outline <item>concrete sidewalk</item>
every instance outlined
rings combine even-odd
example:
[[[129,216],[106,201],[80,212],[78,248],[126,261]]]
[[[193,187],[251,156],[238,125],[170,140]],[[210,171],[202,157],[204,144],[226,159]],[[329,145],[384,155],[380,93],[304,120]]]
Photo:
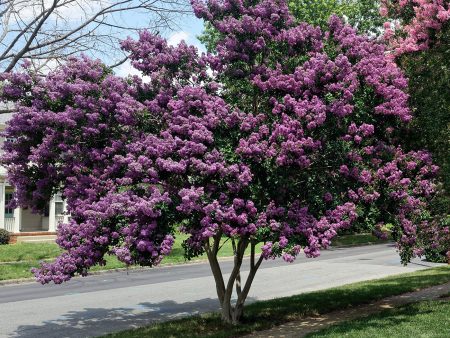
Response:
[[[311,317],[307,317],[301,320],[289,322],[273,328],[269,330],[262,331],[246,336],[248,338],[298,338],[303,337],[310,333],[315,332],[344,321],[357,319],[368,316],[372,314],[378,313],[384,310],[421,301],[432,300],[437,299],[450,293],[450,283],[436,286],[405,294],[389,297],[376,302],[347,309],[332,312],[318,316]]]

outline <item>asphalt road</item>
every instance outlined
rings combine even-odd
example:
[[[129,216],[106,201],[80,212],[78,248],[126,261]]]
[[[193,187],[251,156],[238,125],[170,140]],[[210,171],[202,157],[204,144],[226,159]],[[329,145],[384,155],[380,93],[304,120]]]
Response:
[[[218,310],[214,282],[208,265],[204,263],[156,268],[142,271],[122,272],[115,272],[81,278],[76,278],[62,285],[42,285],[34,283],[0,286],[0,337],[54,338],[73,337],[93,337],[112,332],[145,325],[156,321],[172,319],[201,312]],[[301,257],[291,264],[279,260],[273,261],[265,261],[258,272],[249,295],[249,301],[274,298],[315,290],[422,269],[437,265],[417,260],[405,267],[400,264],[399,258],[392,243],[359,247],[333,249],[322,252],[320,258],[308,259]],[[223,272],[231,271],[231,261],[222,261]],[[246,261],[244,271],[248,268]]]

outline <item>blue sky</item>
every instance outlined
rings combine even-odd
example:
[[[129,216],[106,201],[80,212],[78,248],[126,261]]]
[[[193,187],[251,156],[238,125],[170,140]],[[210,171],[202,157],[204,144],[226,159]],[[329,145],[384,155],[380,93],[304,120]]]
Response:
[[[180,18],[180,21],[178,29],[177,28],[172,32],[168,32],[164,35],[168,38],[169,43],[178,43],[182,40],[185,40],[188,44],[192,44],[199,48],[201,51],[205,51],[205,48],[201,44],[196,37],[200,35],[204,29],[203,20],[198,19],[192,14],[184,18]]]

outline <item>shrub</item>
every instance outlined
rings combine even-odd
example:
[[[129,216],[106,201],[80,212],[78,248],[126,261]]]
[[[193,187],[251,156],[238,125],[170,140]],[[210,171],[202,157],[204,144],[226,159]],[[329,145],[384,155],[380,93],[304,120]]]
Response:
[[[4,245],[9,243],[10,238],[10,234],[7,230],[3,229],[0,229],[0,245]]]

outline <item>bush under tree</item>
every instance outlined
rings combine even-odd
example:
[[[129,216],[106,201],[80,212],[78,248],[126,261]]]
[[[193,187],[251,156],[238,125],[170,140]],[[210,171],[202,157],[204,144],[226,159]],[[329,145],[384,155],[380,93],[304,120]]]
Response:
[[[0,229],[0,245],[4,245],[9,243],[10,238],[10,234],[7,230],[3,229]]]

